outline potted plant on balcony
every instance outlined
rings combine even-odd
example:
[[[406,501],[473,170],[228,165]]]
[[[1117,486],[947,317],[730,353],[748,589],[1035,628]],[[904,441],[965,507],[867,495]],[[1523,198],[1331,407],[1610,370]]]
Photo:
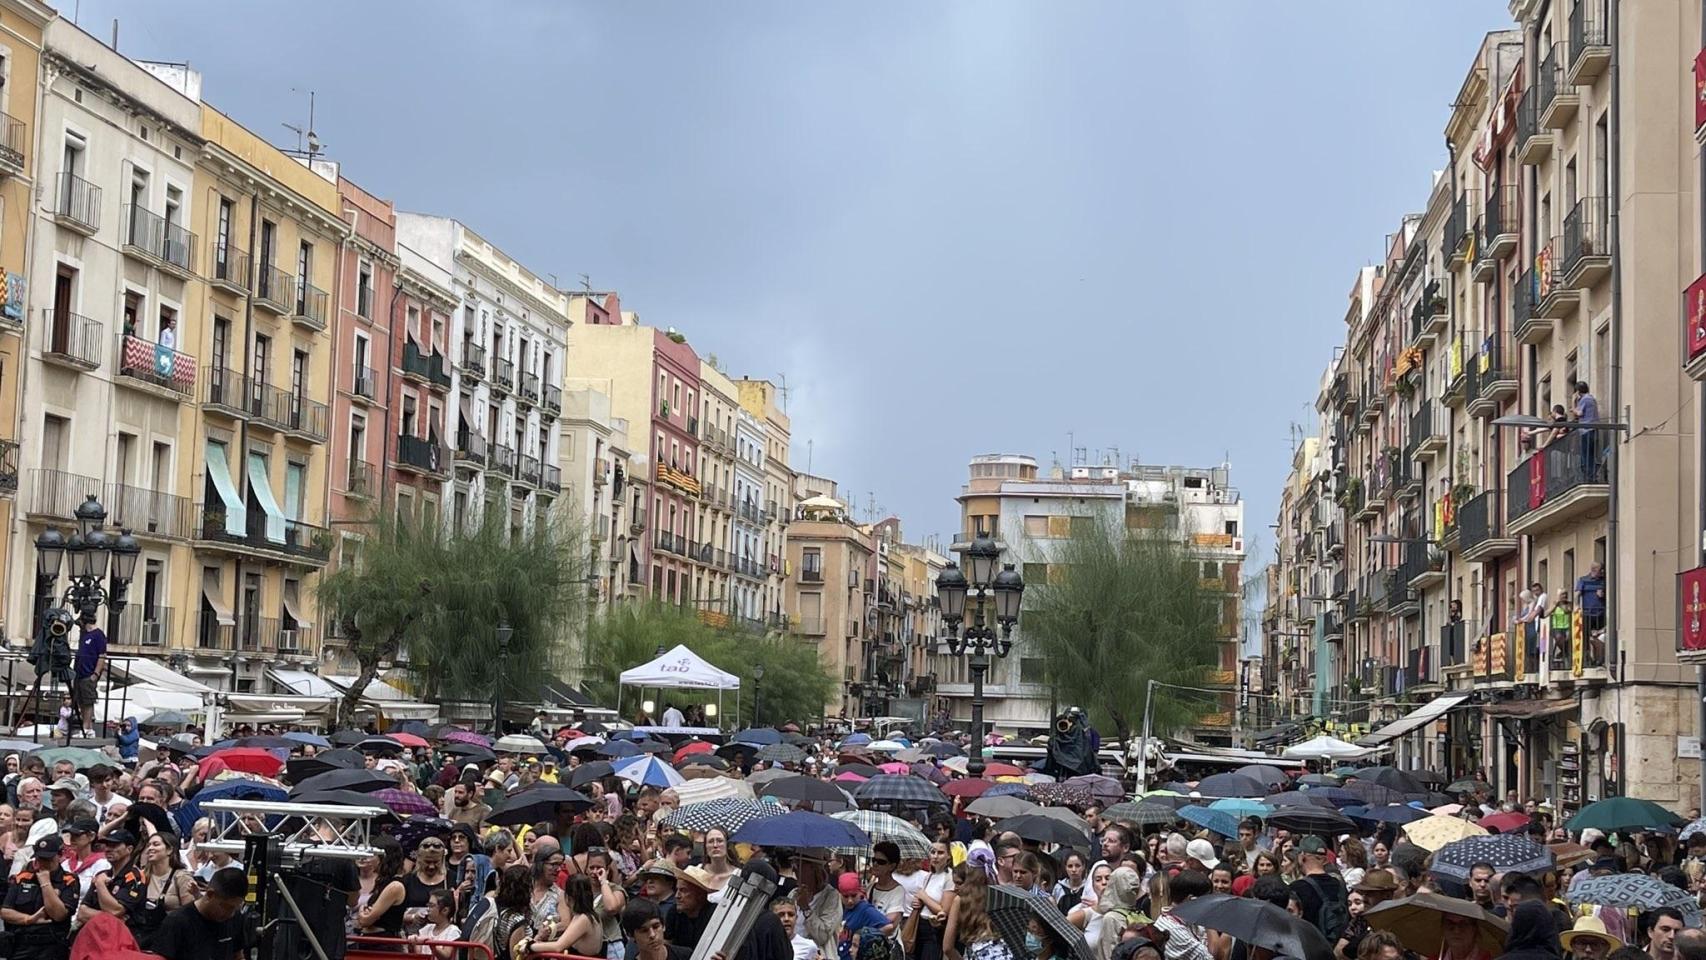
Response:
[[[217,533],[225,529],[227,516],[224,508],[210,507],[204,512],[204,531]]]
[[[1338,502],[1341,507],[1347,507],[1354,502],[1361,489],[1362,483],[1361,478],[1354,477],[1349,479],[1338,497]]]
[[[310,539],[310,544],[313,551],[320,554],[330,554],[333,546],[333,537],[330,531],[324,530],[317,530]]]
[[[1414,396],[1416,389],[1416,385],[1413,379],[1407,374],[1398,378],[1395,385],[1395,389],[1398,396],[1406,400],[1410,399]]]

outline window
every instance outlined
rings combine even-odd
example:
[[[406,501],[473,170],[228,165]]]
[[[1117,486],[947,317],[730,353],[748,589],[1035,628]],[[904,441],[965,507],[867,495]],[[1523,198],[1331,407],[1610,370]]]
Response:
[[[1224,531],[1226,535],[1237,537],[1239,534],[1239,521],[1235,520],[1229,520],[1224,522]]]
[[[232,201],[222,196],[219,201],[218,216],[216,230],[216,247],[215,252],[216,276],[221,279],[234,279],[229,272],[230,263],[229,258],[232,235],[234,207]]]
[[[297,262],[297,270],[298,280],[297,285],[296,312],[301,315],[306,313],[307,288],[311,281],[311,276],[313,253],[313,246],[305,240],[299,243]]]
[[[292,356],[291,381],[291,392],[296,401],[295,410],[300,413],[300,404],[306,397],[307,368],[309,360],[308,353],[300,349],[295,349]]]
[[[802,571],[806,574],[808,579],[821,579],[823,570],[823,558],[820,548],[805,548],[802,554]]]
[[[412,437],[416,436],[416,422],[418,414],[418,403],[416,397],[412,394],[405,393],[403,399],[400,426],[401,436]]]
[[[183,196],[183,192],[180,187],[168,185],[167,189],[164,215],[165,225],[167,232],[165,242],[170,245],[179,242],[170,234],[177,228],[181,226]]]
[[[52,414],[45,414],[43,420],[42,447],[41,463],[44,469],[64,471],[66,464],[66,439],[69,433],[69,421],[65,418]]]
[[[121,484],[127,484],[131,482],[131,472],[137,437],[130,433],[121,432],[117,434],[116,443],[114,466],[116,480]]]
[[[268,286],[270,280],[265,271],[275,266],[275,242],[276,226],[273,222],[263,219],[261,225],[259,259],[263,272],[261,278],[263,296],[269,293],[276,295],[282,295],[282,291],[269,291]]]
[[[1019,682],[1029,684],[1047,684],[1046,662],[1043,658],[1021,657],[1019,664]]]
[[[364,415],[357,413],[352,413],[349,431],[349,441],[348,456],[355,461],[366,461],[366,419]],[[352,470],[350,475],[354,478],[356,471]]]
[[[356,312],[361,318],[371,319],[373,294],[372,281],[373,268],[371,261],[361,260],[358,266],[357,288],[356,292],[357,306]]]
[[[355,393],[372,396],[373,386],[371,382],[370,363],[371,358],[370,353],[371,345],[370,340],[366,335],[358,334],[354,337],[354,357]]]
[[[270,353],[270,338],[264,335],[256,334],[254,344],[253,361],[251,369],[251,377],[256,384],[265,384],[268,380],[268,357]]]

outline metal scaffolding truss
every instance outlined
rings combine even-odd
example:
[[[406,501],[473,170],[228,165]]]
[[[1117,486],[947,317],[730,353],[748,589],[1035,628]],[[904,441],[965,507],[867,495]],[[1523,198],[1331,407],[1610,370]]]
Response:
[[[278,838],[286,861],[297,862],[308,856],[355,860],[374,854],[370,839],[370,819],[391,812],[381,805],[367,806],[239,800],[211,800],[202,805],[202,810],[214,820],[214,833],[198,847],[241,856],[245,851],[245,838],[256,833],[268,833]]]

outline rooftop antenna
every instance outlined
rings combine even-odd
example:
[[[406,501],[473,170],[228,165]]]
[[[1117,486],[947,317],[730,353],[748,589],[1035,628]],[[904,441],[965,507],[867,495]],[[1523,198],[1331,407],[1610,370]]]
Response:
[[[298,140],[295,153],[306,155],[311,161],[323,152],[324,146],[319,139],[314,127],[316,91],[309,90],[309,112],[306,128],[287,123],[281,125],[296,133]],[[292,87],[292,92],[301,92],[296,88]]]
[[[589,273],[580,273],[579,275],[582,287],[584,291],[590,293],[592,289]]]
[[[813,439],[808,438],[807,445],[808,449],[807,464],[807,472],[808,474],[812,472]]]
[[[787,379],[786,375],[782,373],[777,373],[777,379],[778,383],[777,390],[781,397],[782,401],[782,408],[785,413],[788,406],[788,399],[791,392],[787,384]]]

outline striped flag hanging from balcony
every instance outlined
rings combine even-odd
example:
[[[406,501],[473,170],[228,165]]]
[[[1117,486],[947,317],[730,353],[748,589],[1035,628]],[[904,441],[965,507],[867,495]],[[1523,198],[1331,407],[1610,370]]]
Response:
[[[188,390],[193,386],[195,378],[195,363],[194,359],[169,347],[137,337],[126,337],[121,368],[129,370],[149,370],[158,379],[171,382],[178,389]]]
[[[24,317],[24,305],[26,286],[25,278],[18,274],[6,273],[0,279],[4,283],[0,288],[0,316],[15,321],[22,321]]]

